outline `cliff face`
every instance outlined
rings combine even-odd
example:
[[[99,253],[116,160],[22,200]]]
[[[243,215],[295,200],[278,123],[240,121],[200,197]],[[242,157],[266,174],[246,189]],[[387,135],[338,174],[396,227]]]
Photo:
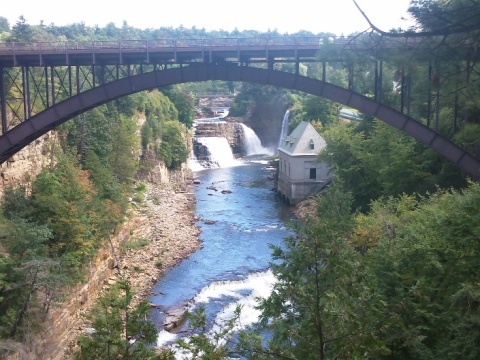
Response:
[[[2,196],[5,188],[9,186],[16,186],[28,182],[28,180],[33,179],[40,173],[43,168],[50,165],[52,160],[47,154],[49,154],[51,149],[58,145],[59,147],[57,134],[53,131],[48,133],[31,143],[0,166],[0,199]]]
[[[162,161],[156,161],[153,168],[141,179],[147,182],[148,194],[142,202],[129,211],[123,224],[98,251],[96,257],[90,261],[84,282],[68,289],[65,300],[60,304],[56,304],[44,315],[38,331],[32,334],[28,343],[17,346],[14,352],[4,358],[10,360],[34,360],[38,359],[61,360],[71,359],[77,345],[76,340],[77,336],[87,330],[91,325],[84,316],[95,304],[102,292],[116,282],[121,277],[130,279],[136,293],[134,303],[146,298],[161,274],[200,247],[198,238],[199,230],[195,227],[194,214],[193,179],[192,174],[186,165],[175,171],[168,170]],[[47,164],[42,157],[33,157],[31,163],[26,154],[19,155],[19,159],[8,163],[8,182],[14,182],[13,178],[26,179],[20,176],[24,169],[41,169],[42,164]],[[148,246],[134,250],[124,246],[128,242],[134,242],[141,238],[149,240]],[[41,153],[41,149],[34,150],[32,145],[31,153]],[[163,263],[162,269],[155,264],[159,261]],[[15,163],[22,166],[13,167]],[[141,266],[141,271],[135,270]]]

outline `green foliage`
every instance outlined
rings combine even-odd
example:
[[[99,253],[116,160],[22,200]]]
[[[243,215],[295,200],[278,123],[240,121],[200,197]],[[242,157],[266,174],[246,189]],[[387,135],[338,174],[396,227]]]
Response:
[[[202,360],[223,360],[231,357],[235,354],[235,350],[231,346],[233,336],[238,325],[241,308],[237,307],[234,312],[233,316],[217,331],[206,332],[207,324],[207,319],[204,306],[200,306],[192,312],[188,314],[188,318],[191,325],[197,332],[186,341],[181,339],[177,342],[177,346],[181,349],[177,353],[183,354],[190,358]]]
[[[76,117],[70,121],[61,126],[62,131],[66,132],[66,137],[67,141],[63,148],[70,148],[75,147],[80,158],[80,161],[84,161],[89,151],[93,151],[103,163],[107,163],[106,159],[113,148],[113,132],[116,125],[114,116],[108,116],[108,110],[107,106],[100,106]]]
[[[114,175],[112,170],[109,165],[102,162],[95,152],[91,151],[87,155],[83,166],[84,170],[88,170],[89,177],[95,188],[96,195],[94,201],[102,201],[105,203],[109,201],[119,206],[121,213],[124,213],[126,209],[126,191],[122,186],[122,185]],[[119,220],[116,216],[114,219],[118,222]],[[112,216],[117,212],[113,212]]]
[[[2,16],[0,16],[0,35],[4,32],[9,32],[10,30],[10,25],[8,19]]]
[[[133,178],[138,165],[138,159],[139,143],[138,138],[136,135],[137,128],[134,120],[120,115],[113,130],[113,142],[112,150],[109,154],[108,162],[113,174],[121,184],[128,184]]]
[[[10,219],[19,218],[27,218],[30,216],[31,208],[31,203],[30,199],[27,195],[27,190],[25,185],[21,185],[16,187],[7,186],[4,190],[3,196],[1,200],[1,207],[3,211],[4,216]]]
[[[145,110],[145,114],[147,119],[150,123],[152,127],[153,131],[153,138],[159,138],[161,134],[160,132],[162,123],[167,120],[174,120],[178,119],[178,112],[173,103],[162,93],[156,90],[146,93]]]
[[[80,350],[73,357],[78,360],[113,359],[171,360],[174,356],[170,353],[158,354],[151,345],[155,342],[157,334],[154,324],[145,319],[150,308],[147,302],[143,301],[136,307],[132,308],[133,293],[128,280],[120,280],[98,302],[91,316],[93,330],[92,334],[84,334],[79,339]]]
[[[416,193],[423,194],[435,190],[435,184],[443,182],[448,173],[442,171],[442,165],[446,162],[437,156],[433,156],[431,151],[418,144],[415,140],[375,119],[369,126],[358,127],[354,124],[342,122],[327,128],[323,134],[327,144],[326,149],[320,154],[319,158],[326,161],[335,168],[339,177],[343,179],[347,188],[354,195],[354,207],[366,212],[371,201],[379,198],[398,195],[403,193],[410,194]],[[461,181],[462,177],[459,173],[452,173],[447,183],[463,185]]]
[[[290,93],[284,89],[279,88],[272,86],[268,86],[246,83],[242,83],[239,87],[239,92],[235,97],[229,113],[233,116],[242,116],[246,115],[248,111],[253,112],[251,115],[253,122],[260,124],[262,109],[267,108],[272,104],[276,105],[281,104],[280,112],[283,114],[286,109],[293,102]],[[269,113],[273,113],[271,109]]]
[[[32,40],[33,35],[33,31],[31,26],[27,24],[27,23],[26,19],[22,16],[20,16],[16,23],[12,28],[12,34],[11,32],[12,40],[12,41],[21,42],[27,42]]]
[[[285,248],[273,247],[273,269],[278,281],[274,286],[272,294],[260,303],[261,321],[271,331],[272,336],[268,343],[268,352],[281,357],[297,359],[318,359],[355,358],[362,353],[368,358],[379,349],[375,348],[368,349],[360,344],[370,342],[369,336],[359,331],[357,327],[367,306],[366,293],[360,256],[348,243],[348,236],[353,226],[353,218],[350,212],[350,195],[342,189],[338,181],[317,199],[318,216],[308,218],[304,224],[295,225],[296,236],[286,239]]]
[[[21,340],[29,336],[29,332],[40,319],[37,314],[49,306],[50,301],[56,299],[57,295],[53,293],[55,286],[53,282],[52,269],[58,264],[46,257],[47,253],[47,242],[52,238],[52,233],[48,226],[35,223],[18,217],[10,219],[0,218],[0,249],[8,252],[8,257],[0,254],[0,338],[12,338]],[[44,303],[44,309],[42,310],[37,301],[38,290],[51,299]]]
[[[300,96],[296,98],[297,100],[295,104],[291,109],[295,115],[294,116],[289,125],[290,129],[294,129],[301,121],[310,121],[317,120],[324,126],[337,123],[339,118],[338,116],[339,106],[331,101],[314,96],[306,95],[301,97]]]
[[[128,117],[133,117],[137,111],[144,111],[146,99],[145,95],[142,93],[136,93],[126,96],[124,96],[118,99],[114,100],[113,104],[118,112]]]
[[[141,139],[142,149],[146,149],[152,140],[153,136],[153,133],[152,126],[148,120],[142,125],[141,134]]]
[[[77,252],[81,256],[89,254],[93,246],[92,230],[94,225],[88,215],[92,209],[94,191],[87,172],[80,169],[72,155],[60,158],[56,167],[52,172],[46,170],[41,173],[34,182],[32,192],[32,202],[35,218],[51,227],[54,235],[52,240],[49,244],[53,253],[60,255],[66,252]]]
[[[171,100],[175,107],[178,111],[178,120],[182,123],[188,128],[191,128],[193,121],[195,117],[194,98],[193,94],[191,93],[182,92],[181,86],[170,86],[168,87],[162,88],[162,92]],[[177,118],[170,118],[170,120],[174,120]]]
[[[470,123],[464,126],[455,134],[453,138],[455,142],[459,144],[466,149],[476,156],[480,156],[480,124]]]
[[[367,272],[373,280],[379,301],[371,304],[388,318],[382,330],[382,336],[387,342],[392,356],[404,358],[441,359],[459,358],[474,359],[480,355],[479,346],[470,346],[479,342],[478,333],[479,300],[477,281],[480,269],[474,255],[479,251],[478,214],[480,188],[478,184],[473,183],[463,192],[440,191],[426,199],[419,201],[407,196],[374,204],[370,217],[375,221],[380,235],[375,246],[367,254]]]
[[[158,149],[158,155],[165,163],[168,168],[177,168],[188,159],[188,150],[186,145],[184,136],[185,130],[182,125],[182,124],[176,121],[167,121],[164,125],[164,130],[162,136],[162,141]]]
[[[147,191],[147,187],[145,183],[138,183],[135,187],[135,192],[143,192],[143,193]]]
[[[141,237],[139,238],[137,238],[130,241],[125,242],[124,247],[126,249],[137,250],[142,248],[150,244],[150,242],[148,239]]]
[[[147,188],[145,184],[144,183],[140,183],[135,186],[134,191],[133,201],[137,202],[141,202],[145,200],[145,194],[147,190]]]

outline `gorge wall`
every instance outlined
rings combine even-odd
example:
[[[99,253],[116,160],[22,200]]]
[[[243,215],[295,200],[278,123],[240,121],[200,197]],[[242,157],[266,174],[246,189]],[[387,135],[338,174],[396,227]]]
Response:
[[[59,146],[57,133],[53,131],[44,135],[30,144],[13,156],[6,162],[0,165],[0,198],[1,198],[5,189],[10,186],[18,186],[25,183],[34,178],[40,173],[43,168],[50,165],[52,161],[51,157],[46,154],[52,154],[51,150],[57,146]]]

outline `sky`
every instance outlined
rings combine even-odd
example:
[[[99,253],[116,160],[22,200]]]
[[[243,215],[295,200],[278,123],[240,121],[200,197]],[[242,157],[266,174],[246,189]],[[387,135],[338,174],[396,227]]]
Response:
[[[204,28],[208,31],[215,30],[256,30],[260,32],[271,30],[276,30],[282,34],[306,30],[314,33],[327,32],[346,35],[369,28],[367,23],[355,6],[352,0],[239,0],[235,1],[217,0],[177,0],[157,1],[145,0],[141,1],[115,0],[79,0],[75,1],[61,0],[3,0],[0,9],[0,16],[7,18],[12,27],[22,14],[29,25],[38,25],[42,20],[45,25],[53,24],[58,26],[84,22],[88,26],[103,26],[112,22],[120,28],[125,20],[129,26],[141,29],[167,27]],[[401,26],[407,28],[409,23],[401,20],[402,17],[408,17],[407,10],[410,0],[357,0],[358,3],[376,26],[385,31]]]

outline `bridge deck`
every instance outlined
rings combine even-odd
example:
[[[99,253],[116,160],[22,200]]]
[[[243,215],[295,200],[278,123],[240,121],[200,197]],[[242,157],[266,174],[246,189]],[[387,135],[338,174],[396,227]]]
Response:
[[[158,64],[204,62],[214,62],[220,60],[239,62],[267,62],[273,60],[279,62],[318,61],[318,50],[325,45],[341,52],[352,50],[359,50],[366,51],[379,44],[371,39],[363,39],[358,37],[294,36],[284,36],[280,37],[222,38],[194,39],[163,39],[73,42],[5,43],[0,43],[0,66],[4,67],[27,66],[100,65],[135,64]],[[412,38],[383,40],[385,48],[404,46],[411,48],[417,48],[420,39]],[[338,52],[333,51],[329,58],[322,59],[322,61],[342,61],[338,58]]]
[[[124,41],[97,41],[80,43],[76,42],[54,43],[0,43],[0,65],[4,67],[25,66],[36,66],[89,65],[95,64],[102,65],[131,64],[155,64],[209,62],[222,60],[239,62],[248,61],[267,61],[271,59],[280,59],[294,61],[313,61],[316,57],[319,46],[322,41],[321,37],[311,37],[299,38],[262,38],[192,39],[171,39]]]
[[[375,50],[375,56],[380,57],[380,50],[386,50],[394,48],[415,49],[422,43],[423,39],[415,37],[377,39],[352,36],[348,37],[304,36],[280,36],[278,37],[183,39],[170,38],[166,39],[104,41],[72,42],[0,43],[0,66],[5,68],[21,66],[76,66],[132,64],[184,64],[196,62],[216,62],[220,61],[243,62],[294,62],[325,61],[343,61],[340,57],[346,51],[370,51]],[[332,51],[330,55],[323,54],[322,59],[318,59],[318,50],[325,45],[329,46]]]

